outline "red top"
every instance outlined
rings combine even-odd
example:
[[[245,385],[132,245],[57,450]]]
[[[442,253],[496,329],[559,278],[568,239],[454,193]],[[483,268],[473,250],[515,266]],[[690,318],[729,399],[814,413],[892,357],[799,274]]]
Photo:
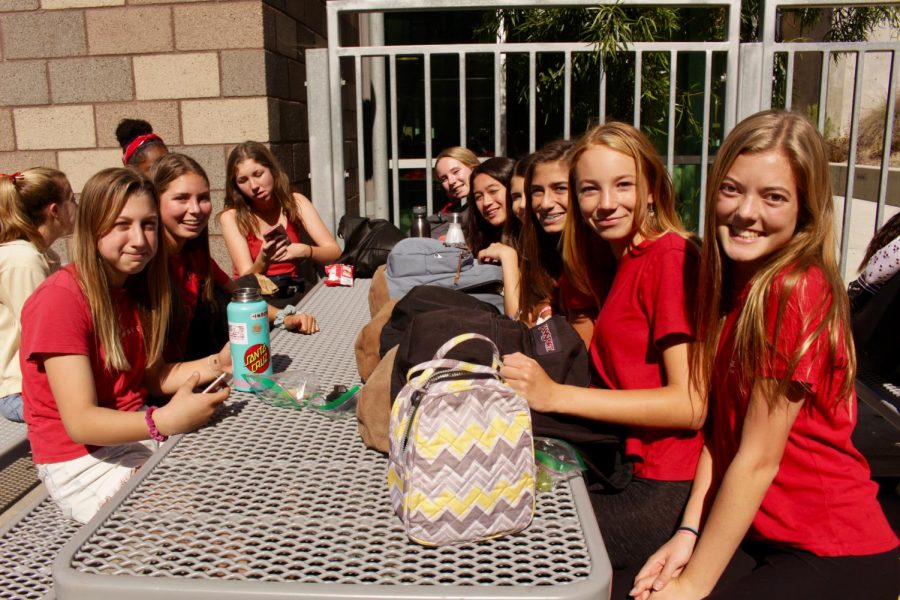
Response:
[[[265,274],[270,277],[282,275],[287,275],[291,277],[297,277],[297,266],[292,262],[271,262]],[[251,260],[255,261],[262,247],[264,241],[251,232],[246,235],[247,242],[251,257]],[[290,243],[300,243],[300,237],[294,225],[288,219],[285,229]],[[236,277],[240,274],[235,270],[233,275]]]
[[[827,370],[827,330],[801,357],[790,380],[808,386],[809,391],[792,427],[776,477],[767,491],[748,535],[753,539],[794,547],[822,556],[868,555],[884,552],[896,547],[898,542],[876,499],[877,485],[871,481],[867,463],[850,441],[856,419],[856,394],[852,395],[850,404],[835,397],[844,378],[847,359],[841,331],[834,371]],[[717,489],[739,447],[744,418],[750,401],[751,380],[731,365],[735,342],[734,328],[750,289],[746,289],[727,316],[717,354],[709,402],[706,442],[713,458],[713,492]],[[822,321],[831,301],[831,294],[821,269],[812,266],[801,278],[791,293],[777,338],[774,334],[778,293],[784,280],[777,279],[768,297],[767,329],[775,349],[772,366],[759,373],[761,377],[784,378],[789,361],[802,342]]]
[[[194,317],[200,296],[201,283],[211,272],[215,285],[223,288],[230,282],[230,278],[219,266],[214,259],[204,251],[190,253],[183,251],[169,255],[169,268],[172,276],[177,285],[181,303],[180,308],[184,313],[184,320],[185,326],[177,331],[170,329],[164,353],[165,361],[170,362],[176,362],[182,359],[185,351],[189,329]]]
[[[692,292],[696,289],[699,255],[696,246],[675,233],[668,233],[657,239],[643,242],[620,259],[611,288],[597,318],[590,350],[593,362],[603,387],[616,390],[660,388],[667,385],[662,350],[670,343],[694,337],[694,329],[689,313],[693,304]],[[702,436],[696,431],[631,427],[626,438],[626,454],[635,459],[634,473],[641,478],[668,481],[687,481],[693,478],[702,445]]]
[[[132,368],[126,371],[108,371],[104,365],[104,354],[98,343],[87,299],[76,280],[74,266],[68,265],[44,281],[23,306],[20,360],[23,377],[24,411],[34,462],[40,464],[61,462],[87,455],[93,447],[72,442],[64,427],[43,366],[43,354],[85,355],[89,357],[99,406],[122,411],[137,411],[144,405],[146,394],[144,383],[146,357],[138,309],[124,289],[111,290],[114,309],[120,320],[120,338],[124,352]]]
[[[567,315],[573,312],[583,312],[593,320],[597,317],[598,311],[596,301],[593,296],[580,291],[571,281],[567,274],[563,273],[557,280],[560,307]]]

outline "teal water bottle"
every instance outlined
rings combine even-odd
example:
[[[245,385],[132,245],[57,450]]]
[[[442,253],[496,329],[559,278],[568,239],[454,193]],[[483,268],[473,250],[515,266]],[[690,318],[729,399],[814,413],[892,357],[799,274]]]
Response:
[[[259,289],[241,288],[233,292],[232,299],[227,308],[230,347],[233,370],[233,388],[242,391],[249,391],[253,389],[252,385],[243,376],[249,373],[264,375],[271,375],[273,371],[271,361],[269,327],[266,301],[262,300]]]

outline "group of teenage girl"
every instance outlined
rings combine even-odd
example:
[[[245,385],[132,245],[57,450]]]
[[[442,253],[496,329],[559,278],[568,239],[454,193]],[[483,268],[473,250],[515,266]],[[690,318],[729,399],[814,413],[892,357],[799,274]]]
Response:
[[[231,367],[224,310],[231,292],[240,285],[262,287],[257,273],[277,282],[280,277],[296,277],[306,265],[332,262],[340,249],[308,199],[290,190],[287,176],[271,152],[262,144],[248,141],[235,147],[229,155],[225,208],[219,219],[235,269],[229,277],[210,255],[208,228],[213,209],[208,176],[199,163],[188,156],[171,152],[145,121],[124,120],[116,130],[123,147],[123,167],[103,169],[88,180],[77,200],[64,173],[51,168],[33,168],[0,176],[0,406],[5,417],[26,422],[37,473],[64,514],[81,522],[87,522],[170,435],[194,430],[206,423],[231,391],[228,387],[209,393],[196,392]],[[314,316],[270,305],[269,316],[277,324],[304,334],[319,331]],[[51,246],[60,238],[74,234],[68,248],[71,261],[63,267]]]
[[[881,511],[866,462],[849,440],[856,419],[855,364],[847,298],[835,261],[832,197],[823,140],[806,118],[770,110],[745,119],[723,142],[709,177],[702,244],[686,231],[677,214],[671,181],[648,137],[629,125],[613,122],[595,127],[575,142],[554,142],[521,161],[495,157],[482,163],[464,148],[449,148],[436,159],[435,172],[452,205],[465,211],[467,245],[479,259],[502,265],[506,315],[532,325],[557,312],[569,319],[589,350],[598,383],[591,389],[557,385],[534,360],[520,354],[505,356],[501,376],[536,409],[625,428],[624,448],[635,475],[624,490],[590,495],[615,574],[613,598],[897,598],[898,589],[897,539]],[[284,172],[266,146],[249,141],[234,148],[227,162],[225,210],[218,219],[235,269],[229,277],[209,255],[208,226],[212,210],[208,176],[195,160],[169,150],[144,122],[126,121],[119,127],[125,167],[102,170],[87,182],[77,203],[64,173],[42,167],[0,176],[0,345],[3,414],[23,402],[37,472],[64,513],[82,522],[88,520],[169,435],[193,430],[205,423],[230,391],[195,392],[230,366],[229,348],[197,332],[202,322],[222,318],[220,296],[234,290],[236,277],[296,278],[307,265],[331,263],[341,251],[307,197],[291,192]],[[270,307],[270,317],[306,334],[319,330],[314,318]],[[62,268],[50,245],[74,231],[70,263]],[[153,397],[172,396],[157,409]]]
[[[440,154],[434,170],[449,197],[467,196],[467,242],[478,259],[502,264],[506,315],[533,325],[552,313],[564,314],[584,339],[594,366],[596,385],[587,389],[555,383],[534,360],[521,354],[505,355],[500,375],[537,410],[625,428],[624,451],[634,476],[625,489],[591,493],[591,499],[614,571],[612,598],[871,598],[896,599],[900,591],[897,540],[880,507],[866,461],[850,441],[857,413],[854,385],[856,362],[849,324],[849,302],[836,262],[832,192],[823,139],[804,117],[781,111],[766,111],[739,123],[721,146],[708,180],[702,243],[686,231],[677,213],[672,183],[648,137],[632,126],[613,122],[594,127],[575,142],[555,142],[517,163],[502,157],[479,162],[459,147]]]

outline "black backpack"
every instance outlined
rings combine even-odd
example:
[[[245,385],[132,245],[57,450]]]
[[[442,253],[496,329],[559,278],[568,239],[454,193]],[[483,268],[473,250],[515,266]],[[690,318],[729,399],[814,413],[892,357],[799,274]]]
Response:
[[[345,247],[343,252],[336,263],[354,266],[354,277],[371,278],[378,267],[386,263],[388,255],[395,244],[406,237],[400,230],[387,220],[345,215],[341,218],[338,227],[338,235],[345,241]]]
[[[564,317],[556,315],[533,328],[492,311],[476,308],[445,308],[418,313],[409,320],[400,342],[391,378],[391,399],[395,398],[402,388],[410,368],[431,358],[440,346],[453,337],[465,333],[479,333],[493,340],[502,354],[521,352],[537,360],[554,381],[586,388],[591,379],[589,356],[581,339]],[[579,450],[588,467],[586,476],[591,491],[613,491],[623,489],[631,480],[631,464],[623,461],[622,431],[617,427],[582,419],[532,411],[532,423],[535,436],[553,437],[566,440]],[[451,351],[446,358],[486,365],[491,364],[491,351],[482,344],[463,343]],[[408,319],[408,308],[402,318]]]

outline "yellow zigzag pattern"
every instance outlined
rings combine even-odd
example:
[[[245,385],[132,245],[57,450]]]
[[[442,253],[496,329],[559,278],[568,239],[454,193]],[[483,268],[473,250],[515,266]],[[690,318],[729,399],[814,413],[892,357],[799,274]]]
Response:
[[[524,494],[526,490],[533,491],[534,483],[533,477],[526,473],[519,481],[512,483],[502,479],[491,489],[485,490],[475,487],[471,488],[464,497],[459,497],[451,490],[444,490],[438,495],[430,498],[419,492],[414,492],[407,495],[406,499],[405,513],[420,512],[430,520],[434,520],[441,514],[449,510],[459,519],[464,518],[469,511],[476,505],[486,512],[495,506],[499,500],[504,499],[513,506]]]
[[[420,428],[415,428],[415,441],[417,455],[429,461],[433,461],[444,449],[449,450],[458,458],[463,456],[472,447],[477,445],[489,451],[496,447],[497,441],[502,437],[513,447],[524,434],[531,431],[531,422],[529,416],[525,413],[518,413],[511,422],[507,415],[498,415],[490,422],[486,428],[477,423],[471,423],[463,432],[447,426],[441,426],[432,438],[427,438],[420,434]]]

